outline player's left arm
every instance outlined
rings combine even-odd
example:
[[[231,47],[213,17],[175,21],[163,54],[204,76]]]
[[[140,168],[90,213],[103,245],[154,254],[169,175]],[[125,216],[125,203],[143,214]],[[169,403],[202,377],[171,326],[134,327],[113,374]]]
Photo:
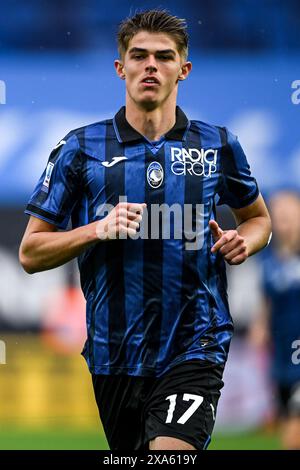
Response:
[[[237,224],[236,230],[231,230],[223,231],[219,226],[215,220],[211,220],[209,224],[215,243],[211,250],[214,254],[218,251],[222,254],[227,262],[232,265],[237,265],[242,263],[250,256],[256,253],[267,245],[271,236],[271,220],[266,206],[262,196],[260,194],[253,203],[245,207],[237,209],[231,208]]]

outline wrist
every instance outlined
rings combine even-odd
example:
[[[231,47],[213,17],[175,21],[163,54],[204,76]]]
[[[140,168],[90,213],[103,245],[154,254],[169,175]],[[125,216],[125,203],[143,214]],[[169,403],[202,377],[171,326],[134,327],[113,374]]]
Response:
[[[104,228],[102,220],[98,221],[96,221],[91,223],[84,227],[88,229],[86,232],[86,241],[88,245],[101,241],[104,237]]]
[[[107,240],[107,227],[105,219],[104,219],[96,221],[91,225],[93,225],[93,229],[92,240],[95,242],[103,241]]]

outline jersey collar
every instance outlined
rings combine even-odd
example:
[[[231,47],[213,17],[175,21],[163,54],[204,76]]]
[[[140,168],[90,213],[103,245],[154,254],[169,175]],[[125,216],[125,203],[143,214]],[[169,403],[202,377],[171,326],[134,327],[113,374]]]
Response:
[[[145,139],[145,137],[141,134],[129,124],[125,116],[125,106],[123,106],[114,117],[113,123],[117,138],[120,143],[127,143],[139,140]],[[176,120],[175,124],[172,129],[165,134],[165,138],[171,140],[179,140],[184,141],[190,124],[188,119],[184,113],[178,105],[176,108]]]

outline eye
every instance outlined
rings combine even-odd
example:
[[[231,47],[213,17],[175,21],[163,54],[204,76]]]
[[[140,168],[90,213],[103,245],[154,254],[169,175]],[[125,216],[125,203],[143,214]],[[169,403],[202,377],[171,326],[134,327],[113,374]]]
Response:
[[[172,60],[172,56],[168,55],[161,55],[157,57],[159,58],[157,59],[165,61],[170,60]]]

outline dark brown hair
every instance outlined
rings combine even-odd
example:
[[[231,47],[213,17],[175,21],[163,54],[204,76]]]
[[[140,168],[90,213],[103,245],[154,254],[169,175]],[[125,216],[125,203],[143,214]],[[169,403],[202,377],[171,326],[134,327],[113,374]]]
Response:
[[[188,35],[186,30],[187,26],[185,20],[171,15],[165,10],[153,9],[137,13],[132,17],[126,18],[120,25],[117,36],[118,46],[120,57],[124,56],[127,50],[130,41],[134,35],[141,31],[146,31],[154,33],[165,33],[172,37],[176,44],[179,54],[186,59],[188,52]]]

